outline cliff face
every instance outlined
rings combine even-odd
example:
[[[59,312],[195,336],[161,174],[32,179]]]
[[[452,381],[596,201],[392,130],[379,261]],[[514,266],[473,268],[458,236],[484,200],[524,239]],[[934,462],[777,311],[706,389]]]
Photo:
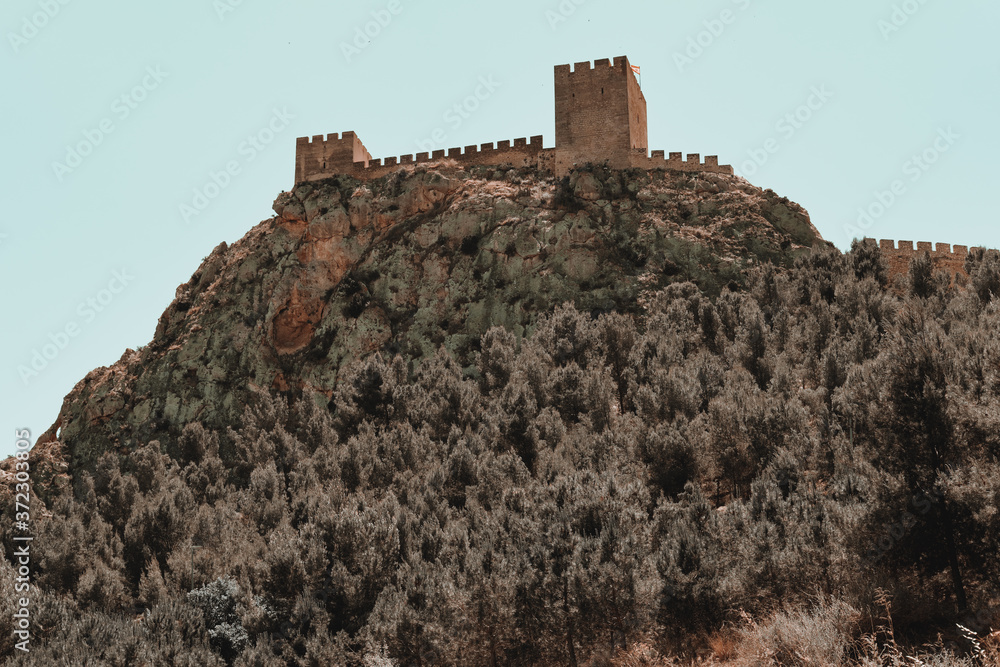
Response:
[[[276,216],[259,224],[235,245],[215,248],[161,316],[154,339],[144,349],[128,350],[114,366],[92,370],[66,398],[56,424],[39,442],[59,440],[72,468],[91,466],[103,450],[133,447],[156,438],[169,447],[185,424],[194,421],[221,428],[237,423],[249,396],[259,390],[310,396],[326,405],[342,368],[352,360],[375,351],[416,361],[445,346],[464,367],[470,365],[484,331],[499,324],[521,334],[530,330],[538,315],[567,300],[586,311],[638,311],[647,295],[674,281],[693,280],[711,294],[741,279],[742,269],[764,260],[787,265],[796,253],[822,240],[801,207],[732,175],[595,170],[576,172],[567,179],[540,178],[535,171],[475,167],[468,170],[448,165],[400,172],[365,184],[345,177],[300,186],[275,200]]]

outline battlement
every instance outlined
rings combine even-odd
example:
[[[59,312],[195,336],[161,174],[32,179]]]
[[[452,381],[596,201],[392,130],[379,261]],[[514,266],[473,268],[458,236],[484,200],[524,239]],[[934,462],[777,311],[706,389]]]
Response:
[[[319,143],[330,141],[341,141],[356,138],[356,133],[352,131],[346,131],[342,133],[333,133],[325,135],[317,135],[310,137],[301,137],[297,138],[297,145]]]
[[[733,174],[732,166],[718,164],[718,156],[708,156],[703,163],[699,154],[689,154],[685,160],[680,153],[655,152],[648,157],[646,102],[627,56],[555,66],[556,148],[544,148],[542,135],[504,141],[375,159],[353,131],[299,138],[296,142],[296,183],[327,178],[340,174],[348,174],[363,180],[377,178],[398,168],[446,159],[463,164],[531,166],[563,176],[576,166],[588,163],[604,163],[615,168],[659,168],[683,171],[704,171]]]
[[[527,155],[536,155],[543,150],[543,135],[536,135],[529,138],[520,138],[495,142],[436,150],[430,153],[426,152],[372,160],[365,168],[372,169],[379,167],[414,164],[433,162],[444,159],[454,160],[464,164],[490,164],[492,160],[503,154],[514,152]],[[357,162],[354,167],[358,167]]]
[[[965,245],[953,245],[946,243],[917,242],[915,249],[913,241],[905,240],[896,241],[884,239],[877,241],[877,245],[889,264],[890,278],[907,273],[912,258],[920,253],[927,252],[931,259],[935,270],[945,271],[954,277],[958,275],[967,277],[964,266],[968,254],[978,248],[970,248]],[[875,244],[877,240],[867,237],[863,242]]]
[[[624,70],[628,63],[628,58],[624,56],[620,56],[613,59],[604,58],[593,61],[588,61],[578,62],[571,65],[567,64],[555,66],[555,75],[566,74],[591,73],[602,68],[612,68],[624,74]]]
[[[892,253],[909,256],[921,252],[927,252],[934,256],[952,256],[964,259],[969,252],[983,248],[977,247],[969,248],[965,245],[953,245],[946,243],[917,242],[915,249],[914,242],[909,240],[898,240],[898,248],[896,241],[883,239],[876,242],[883,253]],[[865,238],[865,243],[876,243],[875,239]]]
[[[638,153],[632,166],[650,169],[659,168],[680,171],[687,171],[721,173],[733,175],[734,171],[730,165],[720,165],[718,156],[705,156],[704,161],[701,160],[700,154],[687,154],[686,160],[682,152],[671,152],[668,157],[663,150],[654,150],[649,157],[645,157],[645,152]]]

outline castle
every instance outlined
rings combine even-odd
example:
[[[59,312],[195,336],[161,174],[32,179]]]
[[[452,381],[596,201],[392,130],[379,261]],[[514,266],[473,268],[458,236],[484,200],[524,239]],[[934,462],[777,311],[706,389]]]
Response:
[[[440,150],[375,160],[354,132],[297,138],[295,182],[313,181],[344,174],[363,180],[378,178],[405,165],[428,163],[446,159],[462,165],[509,165],[513,167],[531,166],[564,177],[576,164],[605,163],[614,168],[662,169],[733,174],[732,166],[718,164],[718,156],[707,156],[703,163],[698,154],[664,153],[661,149],[648,152],[646,102],[628,58],[622,55],[612,61],[605,59],[555,67],[555,105],[556,139],[554,148],[543,148],[541,135],[507,141]]]

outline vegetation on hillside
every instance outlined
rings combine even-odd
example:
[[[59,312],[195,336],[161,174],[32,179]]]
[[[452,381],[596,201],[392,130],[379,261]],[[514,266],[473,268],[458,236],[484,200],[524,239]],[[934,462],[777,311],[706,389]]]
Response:
[[[786,271],[755,269],[744,288],[709,298],[688,282],[667,287],[639,315],[579,312],[569,303],[550,312],[523,340],[498,327],[483,335],[474,367],[465,371],[443,350],[417,367],[376,353],[347,367],[328,406],[260,392],[240,423],[219,432],[191,422],[178,440],[102,456],[94,470],[47,492],[48,508],[35,516],[33,613],[39,643],[17,665],[553,665],[666,664],[710,652],[737,665],[902,664],[904,654],[930,654],[924,664],[976,664],[992,650],[984,639],[1000,599],[1000,255],[978,252],[969,257],[967,289],[932,271],[927,256],[917,256],[903,282],[892,286],[876,247],[857,244],[849,254],[817,249]],[[4,533],[0,607],[13,605],[10,535]],[[10,626],[0,631],[2,655],[13,656]],[[0,625],[10,625],[12,609],[2,608]]]

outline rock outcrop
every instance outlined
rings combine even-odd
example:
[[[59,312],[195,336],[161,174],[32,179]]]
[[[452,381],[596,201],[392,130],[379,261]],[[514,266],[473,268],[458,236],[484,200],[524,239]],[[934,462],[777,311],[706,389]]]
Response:
[[[567,300],[586,312],[637,311],[647,296],[671,282],[692,279],[710,294],[739,282],[746,267],[764,261],[788,265],[797,253],[822,240],[801,207],[732,175],[594,169],[576,172],[564,179],[541,178],[531,169],[462,168],[445,165],[407,170],[365,184],[346,176],[303,185],[276,198],[276,216],[257,225],[240,242],[215,248],[161,316],[153,341],[139,350],[128,350],[114,366],[93,370],[67,395],[57,421],[40,442],[60,441],[72,469],[90,468],[104,450],[130,448],[156,438],[169,447],[185,424],[196,420],[215,427],[236,424],[252,392],[275,391],[329,402],[341,369],[352,360],[377,351],[417,362],[444,345],[463,366],[471,366],[482,333],[497,324],[523,335],[540,314]]]

